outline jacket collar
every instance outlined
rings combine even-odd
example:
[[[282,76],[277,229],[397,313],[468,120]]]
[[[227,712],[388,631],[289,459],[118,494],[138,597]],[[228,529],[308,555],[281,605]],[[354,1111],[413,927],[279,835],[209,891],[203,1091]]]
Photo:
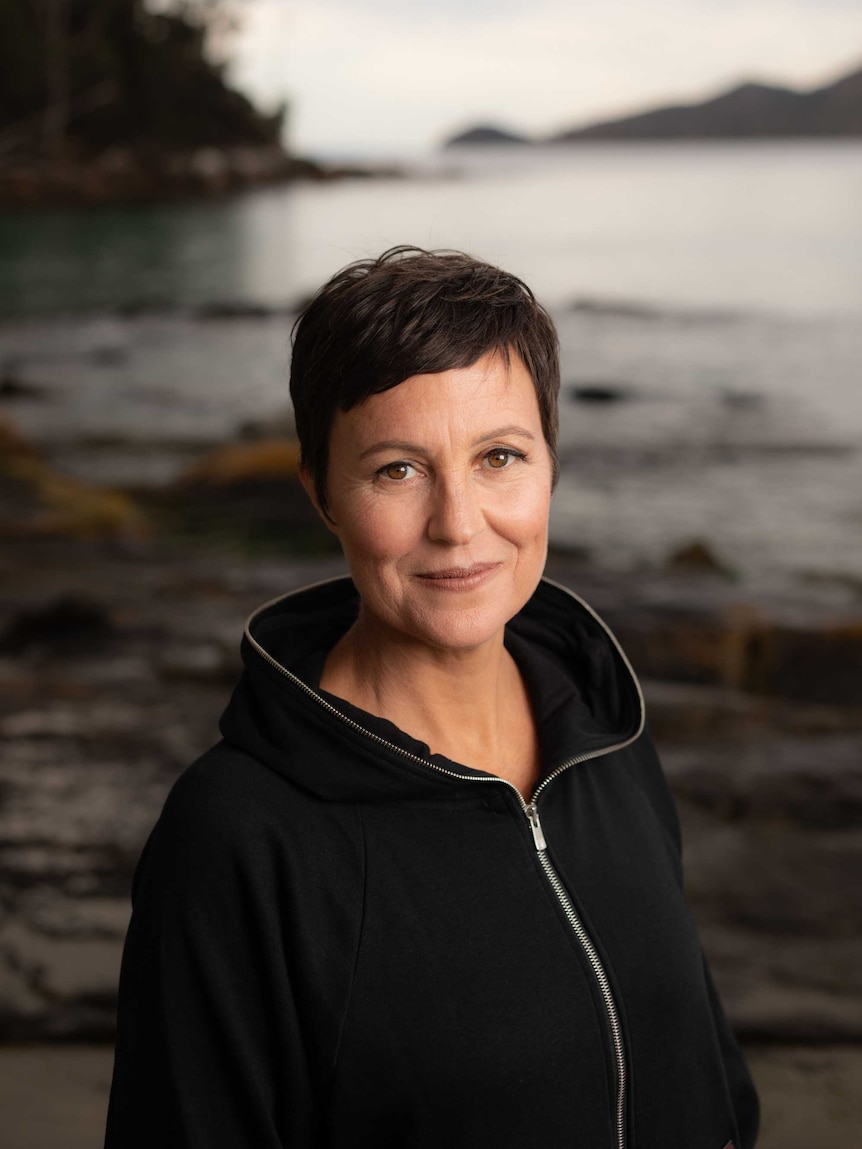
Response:
[[[338,577],[280,597],[255,610],[246,624],[241,650],[245,668],[220,723],[224,740],[257,757],[301,787],[327,800],[356,801],[400,800],[453,794],[453,788],[475,790],[475,781],[494,781],[492,776],[430,753],[427,747],[392,725],[320,692],[317,681],[307,681],[307,668],[332,646],[355,619],[359,600],[351,579]],[[522,670],[535,705],[545,768],[543,783],[570,765],[620,748],[638,738],[644,726],[643,696],[631,666],[608,627],[579,597],[551,580],[543,579],[531,599],[506,628],[506,644]]]

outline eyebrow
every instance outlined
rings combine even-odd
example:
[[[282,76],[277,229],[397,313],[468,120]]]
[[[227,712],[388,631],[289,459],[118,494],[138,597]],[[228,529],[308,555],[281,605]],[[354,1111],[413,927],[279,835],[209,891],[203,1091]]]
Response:
[[[360,453],[360,460],[372,455],[385,451],[392,451],[422,454],[427,450],[421,445],[400,440],[386,440],[375,443]],[[507,425],[483,434],[470,445],[475,447],[487,442],[505,437],[514,436],[520,437],[535,442],[535,436],[529,431],[517,425]]]

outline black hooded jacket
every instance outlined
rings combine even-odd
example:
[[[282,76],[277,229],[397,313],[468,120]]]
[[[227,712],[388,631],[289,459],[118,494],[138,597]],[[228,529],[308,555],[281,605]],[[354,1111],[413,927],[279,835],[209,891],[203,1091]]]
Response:
[[[677,816],[644,723],[641,691],[627,661],[604,624],[573,594],[545,580],[506,631],[506,643],[528,683],[540,733],[544,774],[529,804],[510,783],[437,756],[395,727],[319,690],[325,653],[355,618],[358,602],[351,581],[342,578],[286,596],[253,615],[243,640],[244,671],[221,722],[222,740],[184,773],[172,791],[138,866],[121,980],[118,1038],[106,1149],[311,1149],[442,1149],[751,1149],[757,1132],[757,1101],[744,1062],[719,1005],[683,895]]]

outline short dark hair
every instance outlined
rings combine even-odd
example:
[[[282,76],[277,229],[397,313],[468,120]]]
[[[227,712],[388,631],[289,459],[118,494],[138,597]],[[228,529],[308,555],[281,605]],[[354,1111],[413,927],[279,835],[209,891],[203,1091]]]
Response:
[[[310,301],[294,324],[290,387],[303,470],[310,474],[321,509],[327,511],[326,490],[329,438],[336,411],[346,411],[416,375],[468,367],[492,350],[519,356],[531,377],[536,391],[543,433],[552,458],[554,483],[557,477],[558,396],[560,381],[558,339],[553,321],[529,288],[517,277],[459,251],[428,251],[410,246],[397,246],[375,258],[356,261],[335,274]]]

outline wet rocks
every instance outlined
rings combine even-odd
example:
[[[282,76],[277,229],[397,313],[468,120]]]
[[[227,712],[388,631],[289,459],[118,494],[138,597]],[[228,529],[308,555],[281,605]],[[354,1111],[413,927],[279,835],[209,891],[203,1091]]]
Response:
[[[0,369],[0,402],[26,400],[30,401],[43,399],[47,397],[48,389],[23,377],[13,366],[8,363]]]
[[[701,540],[695,540],[681,546],[673,551],[668,557],[665,565],[667,570],[688,573],[712,574],[723,578],[730,579],[734,578],[734,573],[730,567],[719,558],[709,544]]]
[[[194,318],[206,322],[222,322],[226,320],[260,320],[290,314],[292,309],[284,308],[276,308],[270,305],[239,300],[224,300],[208,303],[197,307],[193,313]]]
[[[221,488],[247,483],[266,482],[273,480],[295,480],[298,476],[299,450],[297,441],[285,438],[277,437],[246,443],[228,444],[209,453],[190,466],[178,480],[179,484],[187,486],[206,485]]]
[[[332,553],[336,546],[330,532],[324,527],[300,483],[298,473],[299,452],[296,440],[283,435],[237,441],[215,449],[196,461],[167,489],[157,496],[157,506],[174,529],[184,534],[218,540],[224,545],[237,544],[255,550],[272,548],[296,552],[312,550]]]
[[[101,604],[76,595],[63,595],[43,606],[30,610],[21,610],[12,616],[0,638],[0,651],[15,654],[35,646],[70,651],[77,650],[81,643],[90,646],[104,643],[114,635],[115,629],[108,613]]]
[[[703,599],[699,602],[624,606],[610,611],[608,619],[640,673],[657,679],[728,687],[751,693],[817,703],[862,707],[862,616],[841,614],[810,621],[772,617],[764,610],[742,602],[709,605]]]
[[[16,206],[53,205],[101,205],[113,203],[155,201],[189,197],[210,198],[264,185],[300,180],[324,181],[345,178],[393,178],[403,176],[405,169],[391,165],[324,165],[306,157],[290,154],[278,145],[248,145],[208,146],[185,148],[112,146],[86,158],[67,155],[59,159],[33,156],[6,158],[0,165],[0,204]]]
[[[825,736],[777,731],[779,714],[773,726],[745,733],[717,730],[710,739],[664,742],[661,757],[682,818],[687,894],[726,1005],[741,1036],[753,1040],[862,1041],[862,909],[855,894],[862,884],[862,724],[848,721],[848,729]]]
[[[89,540],[111,538],[137,539],[146,535],[148,528],[145,516],[129,495],[119,491],[83,482],[55,471],[20,433],[9,418],[0,417],[0,538],[14,538],[24,536],[63,536]]]
[[[244,557],[236,552],[151,542],[136,551],[104,542],[22,537],[0,554],[0,632],[7,642],[0,656],[0,1037],[109,1037],[131,877],[141,847],[175,777],[218,736],[217,722],[238,668],[242,624],[252,607],[289,589],[342,571],[342,563],[326,558]],[[862,881],[862,709],[840,692],[801,698],[780,688],[781,680],[780,641],[802,661],[825,647],[847,667],[856,656],[854,620],[820,609],[741,601],[739,588],[715,577],[678,573],[637,580],[593,571],[582,561],[557,553],[550,573],[583,594],[613,624],[643,681],[649,716],[681,812],[689,899],[729,1012],[744,1035],[757,1040],[862,1040],[861,918],[854,892]],[[185,480],[213,505],[246,483],[283,492],[295,484],[286,448],[265,445],[262,454],[217,456]]]
[[[568,394],[571,400],[584,404],[607,405],[623,402],[631,397],[629,390],[625,385],[611,382],[596,381],[571,384],[568,388]]]
[[[0,167],[0,203],[17,205],[81,203],[86,204],[155,200],[180,196],[212,196],[247,187],[299,178],[324,178],[326,171],[311,161],[289,155],[279,146],[200,147],[187,149],[139,148],[113,146],[87,159],[66,156],[58,160],[30,157],[6,160]]]
[[[302,582],[334,574],[333,563],[260,560],[253,563],[223,554],[193,554],[155,543],[139,550],[58,538],[22,538],[0,552],[0,631],[9,641],[0,655],[0,1040],[107,1039],[112,1035],[119,960],[128,917],[132,874],[144,841],[176,776],[218,737],[218,719],[240,667],[239,645],[244,619],[255,605]]]

